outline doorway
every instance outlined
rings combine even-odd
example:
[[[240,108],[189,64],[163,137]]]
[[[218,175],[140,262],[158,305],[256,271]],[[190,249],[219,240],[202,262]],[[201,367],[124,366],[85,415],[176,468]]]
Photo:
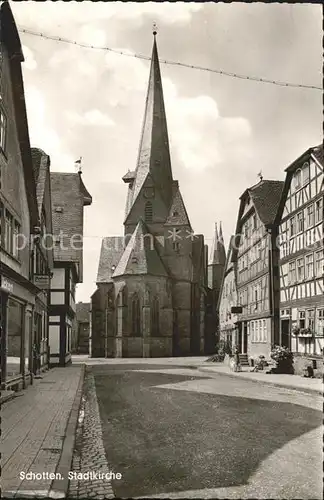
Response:
[[[248,326],[247,322],[244,322],[243,327],[243,351],[240,351],[244,354],[247,354],[248,346]]]
[[[282,319],[281,322],[281,345],[290,349],[290,339],[289,330],[290,320],[288,319]]]

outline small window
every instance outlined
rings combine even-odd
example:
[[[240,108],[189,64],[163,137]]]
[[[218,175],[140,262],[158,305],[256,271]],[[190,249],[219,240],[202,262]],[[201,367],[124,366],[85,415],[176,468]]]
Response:
[[[178,211],[173,211],[172,216],[176,217],[180,214],[179,213]]]
[[[58,206],[54,208],[54,211],[57,213],[63,213],[63,207]]]
[[[302,169],[303,185],[307,184],[309,182],[310,174],[310,167],[308,162],[305,162]]]
[[[180,250],[180,243],[176,241],[174,242],[173,243],[173,250],[177,252],[181,251]]]
[[[145,222],[149,223],[152,222],[153,218],[153,210],[152,203],[148,201],[145,205]]]
[[[301,169],[298,169],[295,174],[294,179],[295,190],[296,189],[297,189],[301,187]]]
[[[315,223],[317,223],[323,220],[323,198],[321,198],[315,202]]]

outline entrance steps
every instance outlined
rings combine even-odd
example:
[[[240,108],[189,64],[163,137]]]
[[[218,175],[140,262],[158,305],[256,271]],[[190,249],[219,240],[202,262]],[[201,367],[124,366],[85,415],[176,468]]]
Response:
[[[239,354],[239,357],[241,366],[249,366],[248,355],[246,354]]]

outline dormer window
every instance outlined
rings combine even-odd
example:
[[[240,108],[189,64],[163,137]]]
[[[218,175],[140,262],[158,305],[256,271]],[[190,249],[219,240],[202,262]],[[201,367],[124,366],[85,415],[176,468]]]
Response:
[[[138,262],[138,258],[135,256],[133,256],[131,262],[135,264],[139,263]]]
[[[112,265],[111,270],[114,272],[116,268],[116,266],[114,265]]]
[[[54,208],[54,211],[57,213],[63,213],[63,207],[59,206],[58,206]]]

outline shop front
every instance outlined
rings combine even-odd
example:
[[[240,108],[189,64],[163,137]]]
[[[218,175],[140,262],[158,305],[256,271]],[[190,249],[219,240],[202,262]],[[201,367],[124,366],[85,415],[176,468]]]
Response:
[[[11,278],[2,275],[0,283],[1,299],[1,385],[3,389],[13,389],[17,390],[25,387],[32,382],[32,329],[35,305],[35,287],[27,280],[21,279],[18,282]]]

